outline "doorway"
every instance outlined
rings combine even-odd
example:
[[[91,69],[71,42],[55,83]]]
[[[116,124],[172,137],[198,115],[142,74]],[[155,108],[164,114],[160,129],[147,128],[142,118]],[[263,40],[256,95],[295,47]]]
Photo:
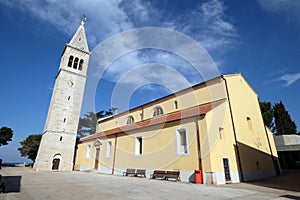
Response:
[[[98,169],[99,159],[100,152],[100,148],[96,148],[96,154],[95,158],[94,169]]]
[[[227,158],[223,158],[223,164],[225,177],[226,183],[231,182],[231,178],[229,164],[229,159]]]
[[[60,159],[58,158],[57,158],[53,159],[52,171],[53,170],[58,170],[59,169]]]

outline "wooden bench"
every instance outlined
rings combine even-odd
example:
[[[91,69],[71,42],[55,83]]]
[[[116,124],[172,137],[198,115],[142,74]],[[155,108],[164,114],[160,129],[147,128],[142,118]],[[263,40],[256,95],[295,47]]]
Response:
[[[167,171],[165,175],[165,178],[166,180],[171,179],[175,179],[175,181],[180,181],[180,171]]]
[[[127,171],[125,172],[123,172],[123,176],[135,176],[136,174],[136,170],[134,169],[129,168],[125,170]]]
[[[153,179],[159,178],[160,179],[165,179],[165,177],[166,171],[160,170],[154,170],[153,174],[150,175],[150,178]]]
[[[137,169],[135,175],[136,176],[141,176],[146,177],[146,170],[144,169]]]

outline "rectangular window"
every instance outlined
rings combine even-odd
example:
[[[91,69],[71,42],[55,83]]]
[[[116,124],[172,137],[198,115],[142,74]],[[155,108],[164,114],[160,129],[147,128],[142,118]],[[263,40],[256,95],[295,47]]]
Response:
[[[106,157],[111,157],[111,153],[112,141],[107,141],[106,150]]]
[[[177,148],[177,154],[180,155],[187,155],[188,153],[188,147],[187,132],[185,128],[180,128],[182,129],[177,129],[176,132]]]
[[[247,122],[249,131],[252,132],[253,132],[253,129],[251,119],[250,117],[247,117]]]
[[[91,145],[88,145],[86,149],[86,158],[90,158],[91,156]]]
[[[135,140],[135,155],[142,155],[143,151],[143,138],[141,137],[136,137]]]

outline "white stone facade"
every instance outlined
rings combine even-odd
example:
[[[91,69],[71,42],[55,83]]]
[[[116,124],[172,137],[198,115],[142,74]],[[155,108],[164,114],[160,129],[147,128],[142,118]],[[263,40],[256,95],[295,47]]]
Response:
[[[66,45],[62,54],[60,65],[55,84],[44,130],[38,153],[34,167],[37,171],[49,171],[53,170],[66,171],[71,171],[73,168],[73,162],[77,131],[84,92],[87,71],[90,53],[89,52],[84,29],[84,23],[82,22],[69,44]]]

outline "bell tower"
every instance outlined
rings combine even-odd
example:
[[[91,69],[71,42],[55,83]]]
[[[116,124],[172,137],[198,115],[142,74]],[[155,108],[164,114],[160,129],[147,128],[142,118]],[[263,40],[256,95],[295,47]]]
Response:
[[[74,154],[77,132],[85,86],[88,65],[90,54],[88,46],[84,26],[87,17],[83,16],[79,27],[69,43],[65,46],[61,56],[61,60],[53,91],[43,134],[36,159],[34,166],[35,171],[49,171],[53,170],[66,171],[71,171],[73,168],[73,164]]]

